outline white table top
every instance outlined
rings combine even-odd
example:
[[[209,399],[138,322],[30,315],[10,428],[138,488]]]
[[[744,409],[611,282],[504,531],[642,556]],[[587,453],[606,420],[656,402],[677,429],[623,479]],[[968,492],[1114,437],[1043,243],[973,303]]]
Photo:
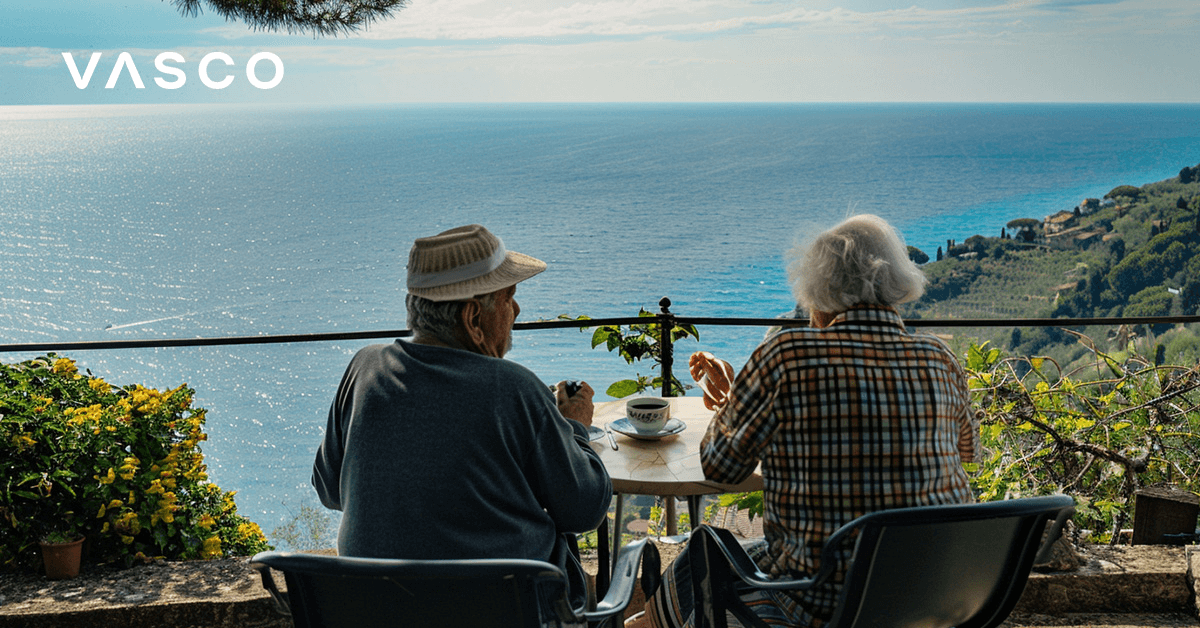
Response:
[[[709,481],[704,478],[699,455],[699,446],[714,413],[704,407],[702,397],[671,397],[671,417],[683,421],[687,427],[682,433],[657,440],[640,440],[613,432],[619,449],[613,450],[607,437],[594,441],[590,444],[600,455],[612,480],[614,491],[618,493],[665,496],[683,496],[753,491],[762,489],[762,477],[757,472],[740,484],[725,484]],[[614,421],[625,417],[625,399],[597,404],[592,424],[602,429]]]

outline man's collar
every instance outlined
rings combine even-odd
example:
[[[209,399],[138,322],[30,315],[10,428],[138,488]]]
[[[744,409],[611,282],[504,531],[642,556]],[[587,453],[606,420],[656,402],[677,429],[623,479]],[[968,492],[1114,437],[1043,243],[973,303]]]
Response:
[[[830,327],[840,324],[871,324],[891,326],[903,331],[907,331],[903,321],[896,309],[890,306],[876,305],[857,305],[837,315],[831,323]]]

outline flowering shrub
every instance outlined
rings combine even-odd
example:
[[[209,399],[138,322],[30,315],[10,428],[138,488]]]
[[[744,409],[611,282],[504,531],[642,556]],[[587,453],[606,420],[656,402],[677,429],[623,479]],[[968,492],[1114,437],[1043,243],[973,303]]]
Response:
[[[203,429],[205,409],[191,407],[194,391],[183,385],[164,392],[136,385],[116,387],[95,376],[79,373],[74,361],[51,354],[18,364],[0,364],[0,458],[7,467],[0,478],[0,565],[9,568],[35,565],[37,541],[47,536],[89,539],[89,558],[95,562],[121,561],[127,565],[152,558],[202,559],[251,554],[270,547],[258,525],[237,514],[233,492],[225,492],[209,481],[199,444],[207,439]]]
[[[1087,365],[1073,370],[1061,368],[1052,359],[1039,357],[1005,357],[1000,350],[972,344],[966,362],[975,406],[981,415],[983,454],[971,481],[981,501],[1060,492],[1076,497],[1077,509],[1074,521],[1082,529],[1092,530],[1094,541],[1112,541],[1131,519],[1135,493],[1142,487],[1168,485],[1195,492],[1200,490],[1200,470],[1195,462],[1200,458],[1200,366],[1157,365],[1137,355],[1121,360],[1097,350],[1087,337],[1077,334],[1095,357]]]

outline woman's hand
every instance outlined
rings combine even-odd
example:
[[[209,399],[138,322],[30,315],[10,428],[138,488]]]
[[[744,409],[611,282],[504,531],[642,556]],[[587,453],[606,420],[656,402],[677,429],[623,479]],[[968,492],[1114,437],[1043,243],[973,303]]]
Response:
[[[717,358],[711,352],[694,352],[689,359],[689,372],[704,393],[704,403],[706,408],[714,410],[724,406],[728,401],[729,393],[734,377],[734,370],[728,362]]]
[[[571,395],[567,394],[568,379],[558,383],[555,388],[556,403],[561,414],[566,418],[577,421],[587,427],[592,425],[594,410],[592,399],[595,391],[585,382],[578,382],[578,389]]]

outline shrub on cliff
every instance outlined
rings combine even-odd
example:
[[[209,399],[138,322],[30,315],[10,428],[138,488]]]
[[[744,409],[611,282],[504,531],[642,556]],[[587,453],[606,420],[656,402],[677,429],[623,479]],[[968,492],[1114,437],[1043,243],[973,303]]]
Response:
[[[1156,365],[1137,354],[1123,359],[1096,350],[1091,340],[1082,334],[1072,333],[1092,354],[1081,369],[1069,370],[1044,357],[1008,357],[986,345],[970,347],[966,363],[975,405],[982,420],[983,455],[973,474],[972,483],[981,501],[1060,492],[1076,496],[1079,507],[1074,519],[1078,526],[1092,531],[1094,541],[1107,541],[1130,523],[1137,489],[1166,483],[1191,491],[1200,490],[1200,477],[1196,464],[1200,451],[1200,366]]]
[[[67,536],[87,535],[90,561],[131,563],[156,557],[190,559],[252,554],[269,547],[258,525],[237,514],[234,495],[209,482],[199,444],[207,439],[203,429],[205,409],[192,407],[193,391],[184,385],[164,392],[136,385],[116,387],[90,373],[80,374],[74,361],[52,354],[17,364],[0,364],[0,458],[7,466],[0,482],[0,564],[6,568],[35,566],[38,540],[51,533]]]

